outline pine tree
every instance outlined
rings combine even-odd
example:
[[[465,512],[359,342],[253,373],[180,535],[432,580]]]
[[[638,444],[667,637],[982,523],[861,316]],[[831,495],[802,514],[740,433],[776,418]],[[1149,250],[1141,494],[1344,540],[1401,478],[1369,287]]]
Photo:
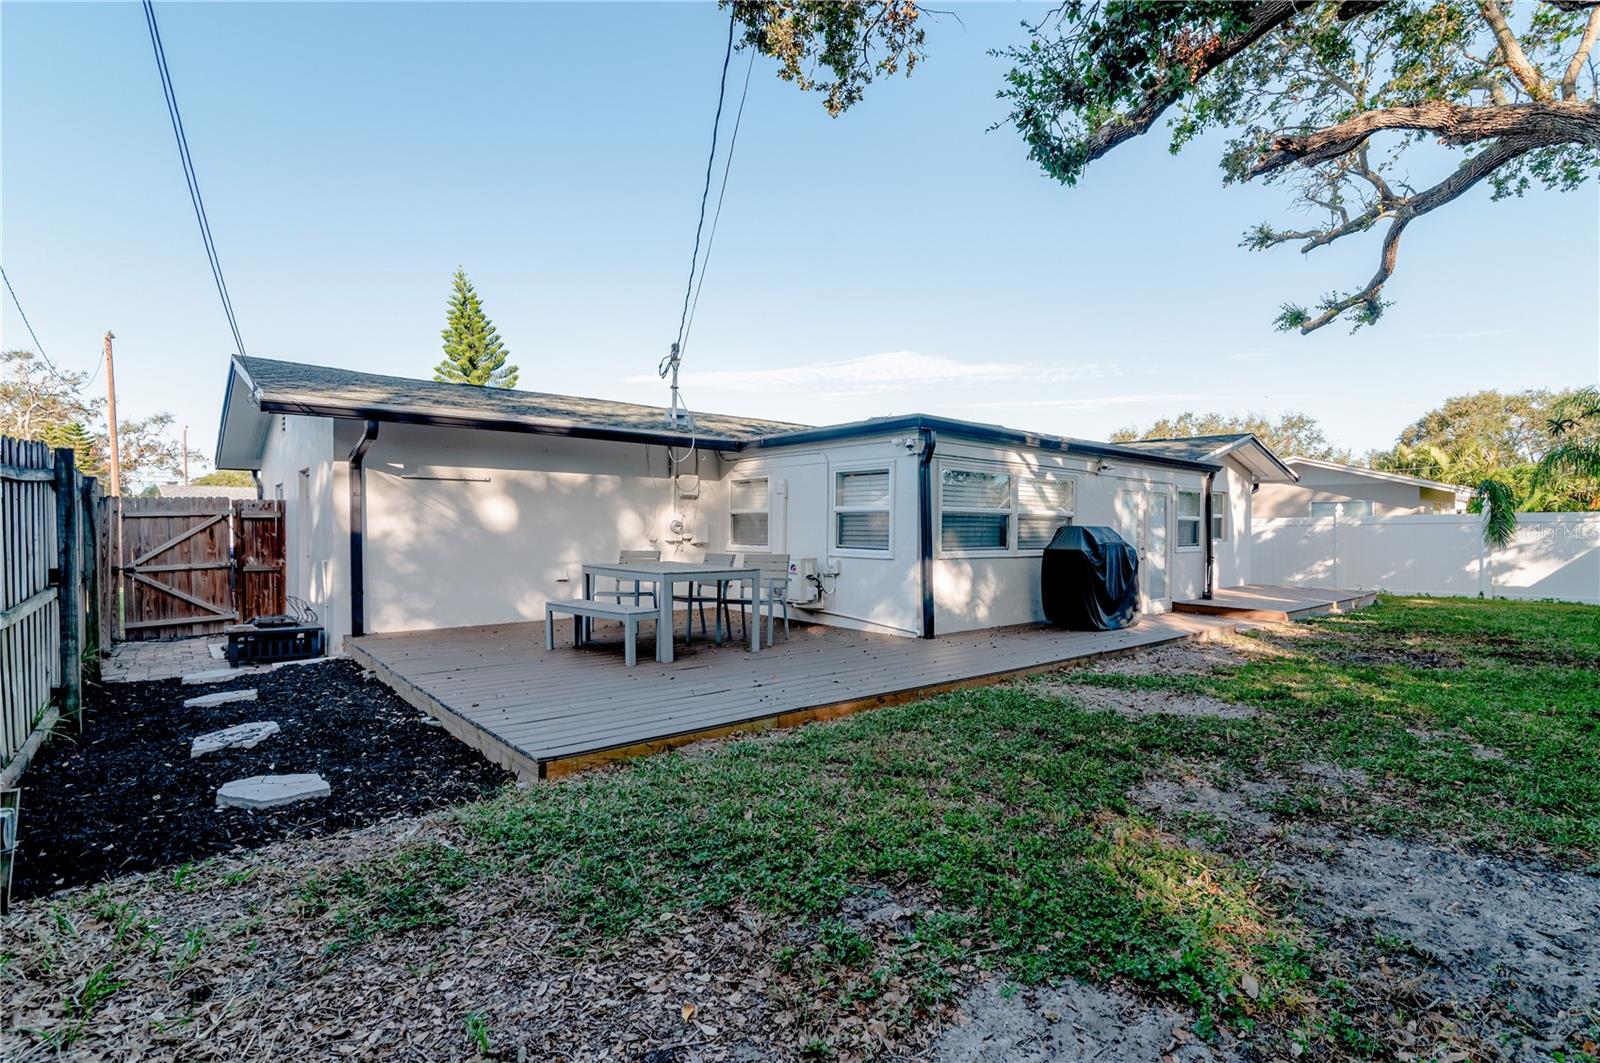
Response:
[[[512,389],[518,381],[518,367],[506,363],[509,354],[492,323],[483,311],[481,301],[463,269],[458,268],[453,277],[453,292],[449,303],[448,324],[442,333],[445,358],[436,366],[434,379],[441,382],[461,383]]]
[[[51,447],[72,449],[75,453],[75,464],[78,470],[86,475],[100,475],[104,463],[102,442],[78,422],[54,422],[44,426],[39,435],[40,439]]]

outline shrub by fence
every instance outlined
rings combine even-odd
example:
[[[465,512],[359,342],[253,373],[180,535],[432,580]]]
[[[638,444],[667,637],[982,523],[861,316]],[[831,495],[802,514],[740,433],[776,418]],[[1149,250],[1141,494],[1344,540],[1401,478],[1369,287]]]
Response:
[[[1399,593],[1569,600],[1600,605],[1600,513],[1519,513],[1516,537],[1505,549],[1493,549],[1483,543],[1481,517],[1475,514],[1427,514],[1358,518],[1292,518],[1255,521],[1252,548],[1252,579],[1258,583],[1386,590]]]
[[[63,715],[76,722],[80,713],[84,660],[95,662],[101,644],[99,558],[104,556],[95,522],[98,503],[98,484],[75,471],[73,451],[0,436],[0,790],[13,786],[40,743]]]

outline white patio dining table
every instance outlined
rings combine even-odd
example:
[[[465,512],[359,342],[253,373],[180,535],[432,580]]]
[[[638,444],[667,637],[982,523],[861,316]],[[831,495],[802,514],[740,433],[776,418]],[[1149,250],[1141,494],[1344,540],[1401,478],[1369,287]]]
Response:
[[[656,647],[656,660],[661,663],[671,663],[673,658],[673,586],[684,582],[690,584],[740,581],[751,583],[751,600],[760,602],[762,576],[759,568],[742,566],[719,565],[682,561],[630,561],[626,562],[586,562],[582,564],[582,595],[585,600],[593,600],[595,576],[655,584],[658,609]],[[750,628],[750,650],[756,653],[760,648],[760,623],[751,623]],[[584,621],[584,634],[588,634],[588,622]]]

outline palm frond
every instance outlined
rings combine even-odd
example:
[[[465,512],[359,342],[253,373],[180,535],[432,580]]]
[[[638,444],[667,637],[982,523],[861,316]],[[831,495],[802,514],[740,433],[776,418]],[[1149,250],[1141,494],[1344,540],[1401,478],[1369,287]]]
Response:
[[[1514,537],[1517,525],[1516,506],[1518,499],[1515,491],[1510,485],[1492,478],[1481,481],[1476,490],[1476,500],[1480,505],[1483,521],[1483,538],[1485,543],[1496,548],[1503,548],[1509,545]]]
[[[1600,420],[1600,387],[1587,386],[1572,393],[1563,400],[1547,420],[1547,431],[1552,438],[1558,438],[1583,427],[1589,422]]]
[[[1600,441],[1578,441],[1559,444],[1546,453],[1535,468],[1532,480],[1533,487],[1550,487],[1560,481],[1575,481],[1600,483]]]

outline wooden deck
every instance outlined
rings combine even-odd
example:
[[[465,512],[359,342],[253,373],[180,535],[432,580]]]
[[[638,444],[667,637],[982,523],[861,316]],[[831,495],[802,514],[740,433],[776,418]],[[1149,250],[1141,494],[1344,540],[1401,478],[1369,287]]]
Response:
[[[571,624],[559,622],[556,650],[545,651],[543,623],[524,623],[372,635],[345,641],[348,653],[412,704],[440,720],[449,731],[523,778],[550,778],[606,762],[709,738],[828,719],[954,689],[988,684],[1093,657],[1232,630],[1233,622],[1218,618],[1168,614],[1146,618],[1134,629],[1112,632],[1072,632],[1037,626],[991,629],[925,640],[864,633],[816,625],[794,624],[792,635],[753,655],[746,644],[681,643],[673,664],[654,663],[642,632],[638,666],[625,668],[617,625],[596,625],[596,643],[577,651],[571,645]]]
[[[1213,598],[1174,602],[1174,612],[1218,616],[1241,621],[1287,622],[1312,616],[1349,612],[1372,605],[1376,599],[1376,593],[1367,591],[1261,585],[1246,585],[1241,587],[1218,589]]]

